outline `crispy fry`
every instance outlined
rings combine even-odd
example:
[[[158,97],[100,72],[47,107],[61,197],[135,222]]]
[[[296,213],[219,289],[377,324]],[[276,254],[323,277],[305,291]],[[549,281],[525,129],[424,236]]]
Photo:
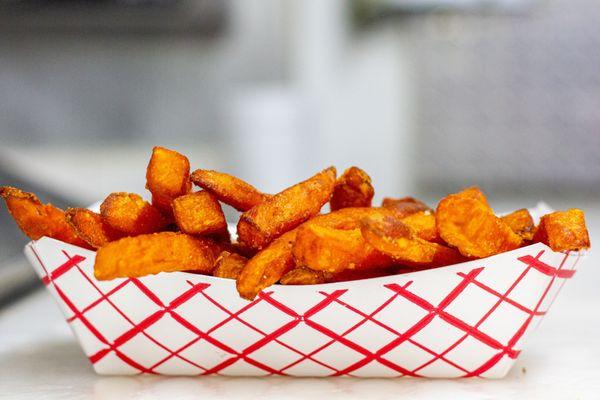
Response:
[[[370,207],[372,199],[374,195],[374,189],[371,183],[371,179],[367,173],[361,169],[354,166],[349,168],[336,180],[333,193],[330,201],[331,211],[344,208],[351,207]]]
[[[139,195],[130,193],[118,192],[109,195],[100,206],[101,215],[104,221],[111,227],[128,235],[134,236],[135,235],[158,232],[167,226],[169,222],[155,207],[142,199]]]
[[[360,228],[360,221],[365,218],[382,219],[386,217],[396,217],[390,210],[380,207],[350,207],[341,209],[325,214],[317,215],[305,222],[306,225],[313,224],[324,227],[336,229],[350,230]]]
[[[97,251],[94,268],[94,276],[100,280],[107,280],[122,277],[136,277],[163,272],[184,271],[193,271],[207,273],[212,271],[220,249],[212,240],[204,238],[197,238],[181,233],[165,232],[142,235],[134,237],[126,237],[103,246]]]
[[[237,228],[239,240],[251,248],[260,249],[285,232],[291,230],[318,213],[324,204],[328,201],[332,195],[336,172],[333,166],[315,175],[307,180],[290,187],[254,207],[241,215]]]
[[[426,241],[421,238],[410,228],[396,219],[387,218],[382,221],[377,221],[370,219],[365,219],[362,221],[361,232],[366,241],[380,252],[389,256],[398,262],[412,266],[420,266],[430,268],[454,264],[465,260],[457,250],[435,243]]]
[[[0,197],[4,198],[8,210],[19,227],[27,237],[33,240],[37,240],[44,236],[49,237],[82,247],[88,247],[86,243],[81,239],[77,235],[73,228],[66,221],[64,211],[50,204],[42,204],[35,194],[26,192],[13,187],[4,186],[0,188]]]
[[[249,259],[256,255],[258,251],[257,251],[246,246],[245,244],[236,241],[232,243],[231,244],[231,251],[239,254]]]
[[[190,164],[188,158],[177,152],[161,147],[154,147],[146,172],[146,187],[152,194],[152,204],[164,213],[169,216],[171,215],[171,203],[174,199],[191,191],[190,170]]]
[[[281,278],[280,283],[284,285],[307,285],[325,283],[325,278],[322,271],[316,271],[309,268],[303,267],[298,267],[293,269],[288,272]]]
[[[501,219],[517,234],[524,240],[528,241],[532,240],[535,233],[535,225],[533,219],[531,215],[527,209],[519,209],[509,214],[502,216]]]
[[[428,241],[443,244],[443,243],[437,231],[435,215],[432,211],[428,210],[429,211],[420,211],[407,216],[401,219],[404,224],[411,229],[421,238]]]
[[[481,202],[482,203],[489,208],[491,208],[485,195],[477,186],[473,186],[468,188],[467,188],[458,193],[459,194],[463,197],[466,198],[471,198]]]
[[[538,230],[535,235],[533,241],[540,242],[547,244],[553,251],[564,251],[585,249],[590,247],[589,235],[586,227],[585,218],[583,211],[579,209],[570,209],[566,211],[558,211],[545,215],[541,218]]]
[[[108,243],[122,238],[124,234],[114,229],[103,221],[101,215],[90,210],[81,208],[69,208],[65,213],[66,220],[73,228],[79,237],[87,243],[91,247],[96,249],[105,245]]]
[[[220,201],[233,207],[239,211],[246,211],[272,197],[271,195],[262,193],[253,186],[235,176],[211,170],[198,169],[192,173],[191,178],[194,184],[214,194]]]
[[[265,288],[274,284],[288,271],[294,267],[294,261],[292,253],[292,246],[295,240],[297,231],[294,229],[287,232],[272,242],[248,261],[242,271],[237,280],[237,289],[241,297],[250,300],[254,299],[259,292]]]
[[[467,193],[462,192],[448,196],[439,203],[436,213],[436,221],[438,230],[441,237],[446,243],[457,248],[464,255],[468,257],[486,257],[518,248],[523,240],[504,222],[495,216],[491,208],[473,195],[474,191],[470,188]]]
[[[394,263],[392,259],[378,251],[363,238],[360,229],[344,230],[325,227],[314,224],[306,224],[299,228],[293,248],[293,254],[297,265],[306,266],[314,270],[320,270],[333,273],[342,271],[346,269],[368,269],[388,266]]]
[[[428,211],[432,209],[421,201],[416,199],[412,197],[405,197],[400,199],[388,198],[384,198],[382,203],[382,207],[390,210],[394,211],[399,218],[402,218],[415,213],[423,211]]]
[[[215,263],[215,267],[213,271],[213,276],[218,277],[230,279],[237,279],[248,260],[248,259],[239,254],[233,253],[227,251],[223,251],[219,256]]]
[[[222,234],[227,231],[227,223],[221,206],[216,197],[206,190],[193,193],[181,196],[172,201],[172,205],[175,222],[182,232],[189,234],[196,235]]]

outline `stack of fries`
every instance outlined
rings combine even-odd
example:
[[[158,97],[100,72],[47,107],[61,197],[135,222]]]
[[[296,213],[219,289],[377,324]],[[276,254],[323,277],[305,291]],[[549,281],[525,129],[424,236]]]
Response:
[[[73,208],[63,211],[49,204],[42,204],[36,196],[11,187],[0,187],[0,194],[21,230],[33,241],[45,236],[97,251],[94,269],[96,279],[107,280],[122,277],[135,277],[162,272],[188,271],[236,280],[238,293],[244,298],[252,299],[264,288],[277,283],[288,285],[313,284],[359,279],[445,266],[469,260],[487,257],[541,241],[556,251],[580,250],[590,246],[583,212],[576,208],[544,215],[537,227],[526,208],[501,217],[495,215],[485,196],[478,188],[472,187],[441,199],[435,211],[415,198],[385,198],[380,207],[371,207],[374,190],[369,176],[358,167],[350,167],[338,178],[334,167],[327,168],[306,180],[273,195],[263,193],[239,178],[220,172],[199,169],[190,174],[189,159],[175,151],[155,146],[146,172],[147,188],[152,194],[151,204],[136,194],[119,192],[110,194],[101,205],[99,214],[84,208]],[[230,205],[241,212],[237,227],[237,241],[231,241],[221,203]],[[321,210],[328,201],[332,212],[321,214]],[[202,189],[193,192],[192,183]]]

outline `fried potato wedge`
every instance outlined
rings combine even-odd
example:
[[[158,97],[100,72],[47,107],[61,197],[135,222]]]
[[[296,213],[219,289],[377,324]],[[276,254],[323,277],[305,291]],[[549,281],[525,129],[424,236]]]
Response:
[[[370,207],[374,193],[374,189],[371,182],[371,179],[367,173],[358,167],[353,166],[347,169],[336,181],[334,187],[333,194],[330,201],[331,211],[344,208],[351,207]]]
[[[277,238],[248,261],[238,277],[236,286],[241,297],[250,300],[254,299],[261,290],[278,282],[283,275],[295,266],[294,259],[292,253],[292,246],[295,240],[297,231],[294,229]]]
[[[457,250],[435,243],[424,240],[417,235],[414,231],[404,224],[396,219],[387,218],[382,221],[377,221],[370,219],[363,219],[361,227],[361,232],[366,241],[378,251],[394,259],[396,262],[411,266],[417,266],[431,268],[454,264],[466,260]]]
[[[244,212],[272,197],[271,195],[263,193],[248,183],[234,176],[228,174],[210,170],[197,169],[191,174],[191,179],[194,184],[214,194],[220,201],[233,207],[237,210]]]
[[[324,204],[331,198],[337,172],[333,166],[318,173],[309,179],[288,188],[242,214],[237,226],[238,239],[252,249],[260,249],[285,232],[291,230],[318,213]]]
[[[114,229],[103,221],[101,215],[90,210],[81,208],[69,208],[65,213],[66,220],[73,228],[78,236],[83,240],[91,247],[96,249],[105,245],[110,242],[117,240],[125,236],[123,233]]]
[[[502,221],[506,223],[510,228],[524,240],[528,241],[532,240],[536,230],[535,224],[531,215],[527,209],[520,209],[508,214],[500,217]]]
[[[171,215],[171,203],[174,199],[191,191],[190,170],[190,164],[188,158],[181,154],[175,151],[161,147],[154,147],[146,172],[146,187],[152,194],[152,204],[164,213],[169,216]]]
[[[314,270],[326,271],[332,273],[340,272],[346,269],[368,269],[384,267],[394,264],[393,260],[388,256],[378,251],[363,238],[360,229],[345,230],[325,227],[314,224],[306,224],[299,228],[293,248],[294,259],[297,265],[306,266]]]
[[[545,215],[541,218],[539,226],[534,238],[534,242],[541,242],[548,245],[553,251],[565,251],[586,249],[590,247],[590,240],[585,221],[585,217],[583,211],[579,209],[570,209],[566,211],[558,211]]]
[[[103,219],[109,226],[128,235],[132,236],[157,232],[163,229],[169,224],[169,220],[156,208],[147,202],[143,200],[141,196],[131,193],[117,192],[109,195],[100,206],[100,212]]]
[[[444,244],[439,236],[437,229],[435,216],[433,212],[429,210],[425,211],[420,211],[409,215],[401,219],[404,224],[416,233],[417,236],[427,241]]]
[[[163,272],[186,271],[192,271],[204,273],[210,273],[213,269],[217,257],[220,252],[220,248],[212,240],[204,238],[196,238],[186,234],[171,232],[162,232],[123,238],[107,244],[98,250],[95,258],[94,273],[95,277],[100,280],[108,280],[123,277],[138,277]]]
[[[518,235],[502,220],[493,214],[493,210],[485,203],[479,200],[476,196],[472,196],[473,192],[470,188],[467,193],[462,192],[450,195],[440,201],[436,211],[436,222],[439,234],[446,243],[457,248],[465,256],[482,258],[518,248],[522,242],[522,238]]]
[[[216,197],[208,191],[200,191],[177,197],[172,203],[173,213],[175,221],[181,231],[187,234],[198,235],[223,234],[227,232],[227,223],[222,208]]]
[[[309,268],[303,267],[298,267],[293,269],[288,272],[280,279],[280,283],[284,285],[303,285],[320,284],[326,282],[324,275],[322,271],[316,271]]]
[[[483,192],[477,186],[473,186],[465,189],[458,193],[459,194],[463,197],[466,198],[471,198],[475,200],[479,201],[489,208],[491,208],[487,199],[487,198]]]
[[[402,218],[418,212],[428,211],[432,209],[428,205],[423,202],[412,197],[406,197],[397,199],[391,198],[384,198],[382,202],[382,207],[388,209],[392,211],[400,218]]]
[[[245,244],[235,241],[230,245],[231,249],[231,252],[234,252],[239,254],[249,259],[256,255],[258,251],[250,248],[245,245]]]
[[[50,204],[42,204],[36,195],[13,187],[5,186],[0,187],[0,195],[5,201],[8,210],[19,227],[27,237],[33,240],[37,240],[44,236],[56,239],[68,243],[84,247],[88,247],[86,243],[80,238],[72,227],[66,221],[64,211]]]
[[[306,225],[316,225],[329,228],[348,230],[360,228],[360,223],[363,218],[382,219],[388,217],[395,217],[392,211],[381,207],[350,207],[337,210],[326,214],[322,214],[315,216],[303,224]]]
[[[218,277],[230,279],[237,279],[248,260],[248,259],[239,254],[226,251],[223,251],[216,260],[215,267],[213,271],[213,276]]]

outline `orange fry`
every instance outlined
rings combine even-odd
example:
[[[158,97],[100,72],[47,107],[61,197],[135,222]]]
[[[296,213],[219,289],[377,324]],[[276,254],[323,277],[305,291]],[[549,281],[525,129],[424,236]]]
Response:
[[[152,194],[152,204],[167,215],[171,216],[171,202],[176,198],[190,192],[191,188],[191,182],[189,178],[190,170],[190,164],[188,158],[177,152],[161,147],[154,147],[146,172],[146,187]]]
[[[323,272],[313,270],[309,268],[302,267],[298,267],[293,269],[288,272],[281,278],[280,283],[284,285],[307,285],[325,283],[325,277],[323,276]]]
[[[122,238],[124,234],[114,229],[103,221],[101,215],[90,210],[81,208],[69,208],[65,213],[66,220],[73,228],[79,237],[83,240],[90,246],[95,249],[103,246],[110,242]]]
[[[177,197],[172,203],[173,211],[176,224],[182,232],[194,235],[205,235],[222,233],[227,232],[227,223],[221,206],[216,197],[209,192],[205,191],[201,191]]]
[[[491,208],[485,195],[477,186],[473,186],[465,189],[458,193],[459,194],[463,197],[466,198],[470,198],[478,201],[482,203],[489,208]]]
[[[326,214],[322,214],[315,216],[307,221],[304,225],[316,225],[329,228],[348,230],[360,228],[360,221],[365,218],[382,219],[386,217],[395,217],[392,211],[381,207],[350,207],[337,210]]]
[[[44,236],[56,239],[61,241],[79,246],[88,247],[84,241],[78,237],[74,229],[66,222],[64,211],[50,204],[42,204],[35,194],[26,192],[13,187],[4,186],[0,188],[0,197],[4,198],[8,210],[19,227],[27,237],[33,240],[37,240]]]
[[[94,268],[94,276],[100,280],[108,280],[121,277],[136,277],[163,272],[186,271],[194,271],[204,273],[208,273],[212,271],[220,249],[212,240],[203,238],[196,238],[182,233],[166,232],[162,232],[131,237],[127,237],[109,243],[97,250]]]
[[[456,250],[442,245],[421,239],[414,231],[402,223],[394,219],[387,218],[382,221],[376,221],[369,219],[363,220],[361,230],[362,234],[368,243],[382,253],[391,257],[399,263],[415,266],[429,267],[430,268],[454,264],[466,260]]]
[[[252,249],[260,249],[285,232],[291,230],[318,213],[324,204],[328,201],[332,195],[336,172],[334,167],[330,167],[315,175],[307,180],[290,187],[279,193],[242,214],[237,226],[238,239]]]
[[[306,266],[314,270],[320,270],[333,273],[342,271],[346,269],[368,269],[388,266],[394,263],[392,259],[378,251],[363,238],[360,229],[344,230],[325,227],[314,224],[307,224],[299,227],[293,250],[293,254],[297,265]]]
[[[436,212],[436,221],[438,230],[441,237],[448,244],[455,247],[464,255],[468,257],[486,257],[517,248],[521,245],[522,239],[503,221],[494,215],[493,211],[489,206],[478,199],[479,196],[473,196],[474,191],[470,188],[466,193],[462,192],[448,196],[439,203]]]
[[[371,179],[367,173],[361,169],[354,166],[349,168],[336,180],[333,193],[330,201],[331,211],[344,208],[351,207],[370,207],[372,199],[374,195],[374,189],[371,183]]]
[[[221,253],[216,261],[215,267],[213,271],[213,276],[218,277],[230,279],[237,279],[248,260],[244,257],[238,254],[225,251],[221,252]]]
[[[261,192],[253,186],[242,180],[232,175],[211,170],[198,169],[192,173],[191,178],[194,184],[214,194],[220,201],[233,207],[239,211],[246,211],[272,197],[272,196]]]
[[[520,209],[508,214],[500,217],[511,229],[523,239],[530,242],[533,238],[535,231],[535,225],[533,219],[531,215],[527,209]]]
[[[101,215],[104,221],[113,228],[130,236],[158,232],[167,226],[169,222],[155,207],[142,199],[139,195],[130,193],[118,192],[109,195],[100,206]]]
[[[296,237],[296,229],[287,232],[272,242],[248,261],[237,279],[237,289],[241,297],[251,300],[255,298],[258,293],[265,288],[274,284],[288,271],[294,267],[294,261],[292,253],[292,246]]]
[[[401,219],[404,224],[411,229],[421,238],[427,241],[435,242],[443,244],[437,230],[435,216],[433,212],[428,210],[429,211],[420,211],[409,215]]]
[[[431,208],[421,201],[416,199],[412,197],[406,197],[397,199],[391,198],[384,198],[382,203],[382,207],[388,209],[392,211],[400,218],[405,217],[414,213],[431,210]]]
[[[566,211],[558,211],[545,215],[541,218],[538,230],[534,237],[534,242],[541,242],[547,244],[553,251],[564,251],[585,249],[590,247],[590,241],[588,232],[586,227],[585,218],[583,211],[579,209],[570,209]]]

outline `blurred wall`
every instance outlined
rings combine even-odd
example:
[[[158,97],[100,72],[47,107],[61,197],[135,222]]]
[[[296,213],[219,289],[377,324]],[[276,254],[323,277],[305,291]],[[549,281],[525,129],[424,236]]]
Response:
[[[416,68],[419,72],[415,134],[418,139],[417,184],[422,190],[439,195],[466,184],[477,184],[499,195],[524,195],[535,193],[541,196],[597,196],[600,189],[600,49],[600,6],[596,0],[552,0],[536,2],[531,6],[513,13],[469,13],[428,15],[411,22],[411,40]]]
[[[600,21],[600,9],[593,0],[554,0],[534,2],[515,11],[460,11],[390,15],[358,27],[352,17],[353,2],[339,1],[251,0],[227,3],[227,24],[223,31],[212,36],[132,34],[125,32],[40,34],[36,32],[0,35],[0,164],[51,188],[57,188],[82,201],[95,200],[111,189],[143,191],[143,170],[151,145],[167,145],[189,154],[196,166],[231,171],[269,191],[276,191],[332,163],[342,169],[354,164],[364,167],[373,176],[378,196],[414,193],[435,196],[469,184],[478,184],[495,194],[534,193],[539,198],[545,193],[596,193],[600,179],[600,143],[599,40],[594,30]]]
[[[0,36],[0,135],[6,164],[21,171],[45,165],[42,184],[53,186],[71,176],[70,183],[77,182],[78,193],[68,192],[86,199],[104,193],[109,183],[92,187],[89,176],[98,170],[119,188],[137,190],[142,186],[124,178],[124,169],[143,182],[143,161],[154,144],[170,145],[198,160],[197,166],[230,170],[269,191],[276,191],[333,163],[342,169],[356,163],[371,172],[381,192],[407,192],[411,183],[408,160],[403,154],[411,146],[409,133],[410,86],[405,44],[393,25],[382,26],[359,32],[352,27],[350,3],[343,1],[296,1],[254,0],[228,3],[227,28],[215,37],[188,35],[145,35],[110,32],[80,34],[73,32],[41,35],[35,32]],[[132,154],[125,162],[123,154]]]

